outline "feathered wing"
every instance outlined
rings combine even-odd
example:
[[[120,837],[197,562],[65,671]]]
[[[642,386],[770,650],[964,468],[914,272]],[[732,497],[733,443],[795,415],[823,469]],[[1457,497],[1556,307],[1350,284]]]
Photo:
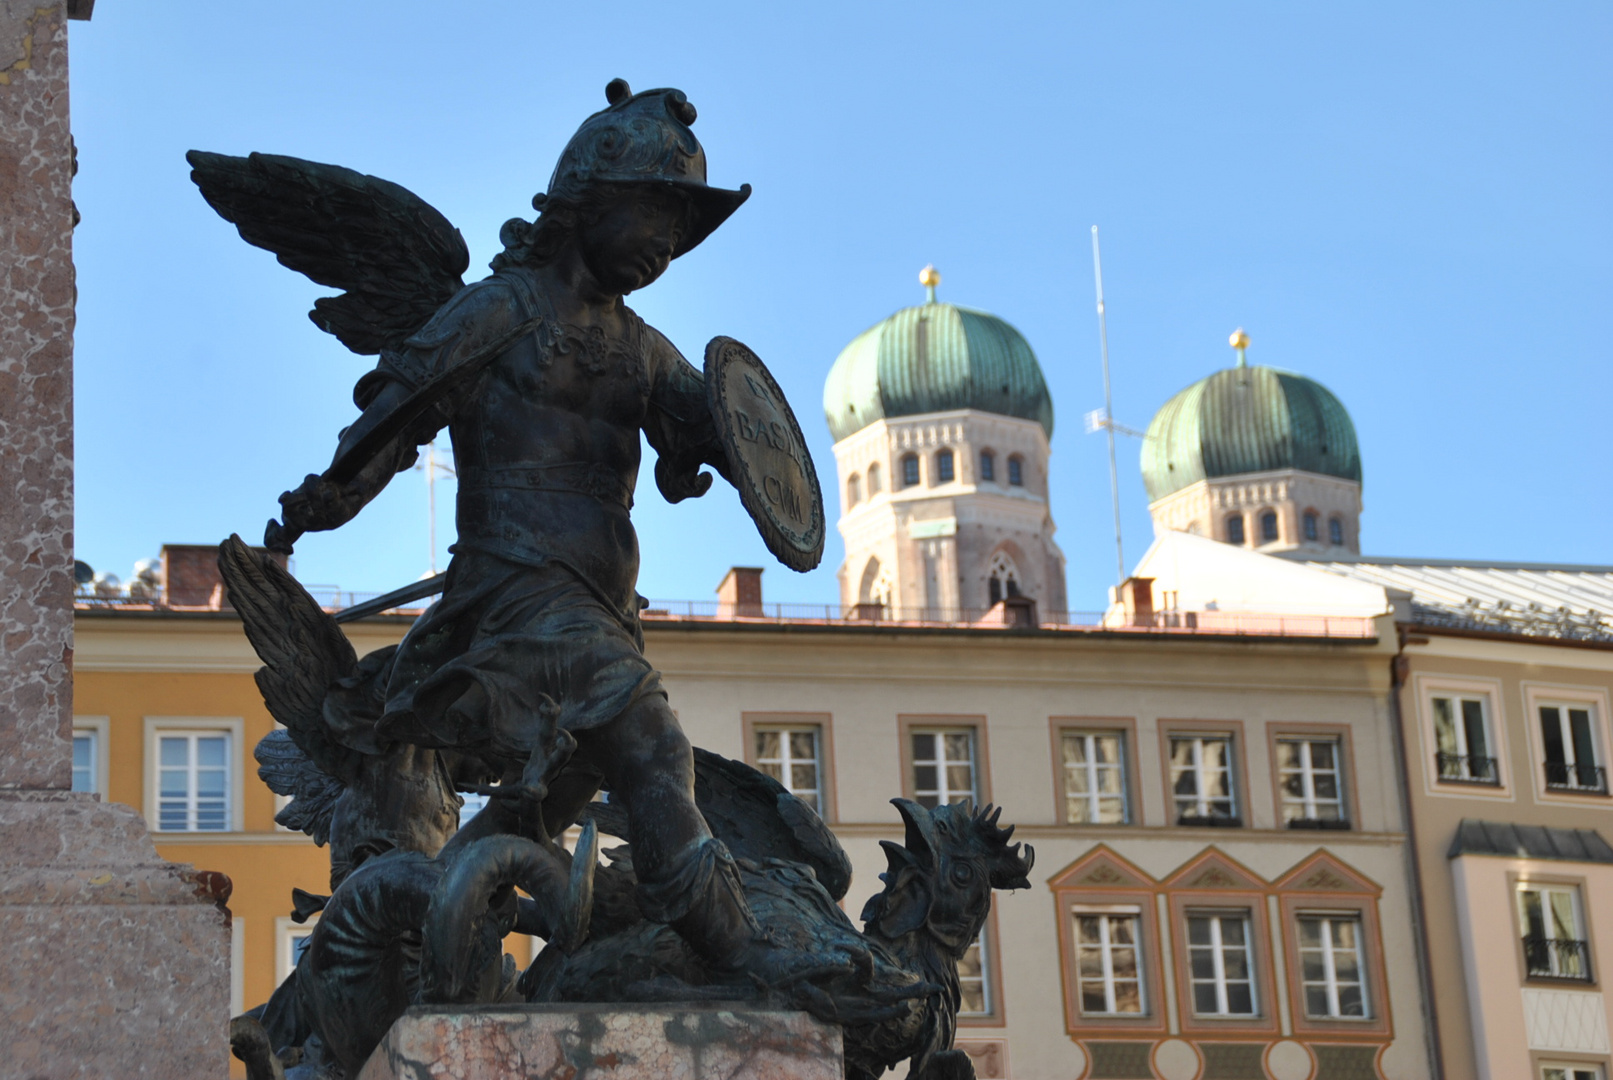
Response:
[[[462,287],[470,255],[460,234],[437,209],[399,185],[345,168],[286,156],[255,153],[241,157],[192,150],[187,155],[193,178],[207,202],[252,244],[275,253],[282,264],[344,294],[317,300],[309,318],[357,354],[373,354],[397,345],[419,329]]]
[[[285,727],[286,747],[273,733],[260,743],[259,761],[277,779],[263,778],[272,786],[302,787],[315,798],[314,782],[294,777],[288,755],[294,746],[314,767],[340,786],[352,781],[363,755],[333,739],[323,717],[323,704],[330,686],[356,669],[357,655],[337,624],[284,568],[248,546],[236,535],[219,545],[219,565],[229,601],[241,616],[246,636],[265,665],[254,677],[272,716]],[[275,787],[279,794],[299,794]]]
[[[696,802],[715,836],[726,844],[735,856],[759,860],[773,857],[811,865],[818,880],[836,902],[844,897],[851,883],[851,864],[840,844],[820,815],[776,780],[743,763],[695,747]]]
[[[259,763],[258,775],[274,793],[291,798],[289,803],[276,814],[275,821],[286,828],[307,833],[319,845],[327,844],[337,800],[347,789],[345,785],[319,768],[292,739],[288,731],[277,729],[264,737],[254,749],[254,756]]]

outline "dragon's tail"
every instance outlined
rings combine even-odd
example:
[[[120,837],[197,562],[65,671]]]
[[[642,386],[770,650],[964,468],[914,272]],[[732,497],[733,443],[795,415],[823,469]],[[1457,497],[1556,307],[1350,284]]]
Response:
[[[506,834],[485,837],[464,850],[435,891],[423,929],[421,994],[427,1002],[463,1004],[486,1000],[496,989],[489,981],[497,979],[502,937],[510,928],[512,906],[503,903],[513,885],[530,895],[543,911],[543,921],[553,929],[537,969],[546,971],[557,959],[579,947],[587,938],[592,901],[593,870],[597,860],[597,832],[591,821],[584,825],[568,868],[562,855],[529,839]]]

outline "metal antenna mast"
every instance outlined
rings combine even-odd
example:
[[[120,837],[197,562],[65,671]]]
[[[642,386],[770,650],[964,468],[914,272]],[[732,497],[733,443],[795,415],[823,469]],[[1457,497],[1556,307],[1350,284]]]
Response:
[[[1096,288],[1096,303],[1100,332],[1104,390],[1104,411],[1102,423],[1107,439],[1117,558],[1117,583],[1124,583],[1125,575],[1116,457],[1116,453],[1106,323],[1106,314],[1101,267],[1098,225],[1091,228]]]

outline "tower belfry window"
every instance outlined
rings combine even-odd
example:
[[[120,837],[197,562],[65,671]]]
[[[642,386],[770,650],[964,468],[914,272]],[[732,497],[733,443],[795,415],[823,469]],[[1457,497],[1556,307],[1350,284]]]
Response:
[[[941,483],[952,482],[955,477],[955,470],[954,455],[952,449],[943,449],[936,455],[937,475],[937,481]]]
[[[867,474],[867,483],[868,493],[870,497],[881,492],[881,471],[878,462],[868,465]]]
[[[1279,538],[1278,517],[1275,511],[1267,510],[1260,515],[1261,539],[1263,543],[1275,542]]]
[[[1313,511],[1307,511],[1303,517],[1303,536],[1306,541],[1313,542],[1319,540],[1319,524],[1317,514]]]
[[[1244,519],[1242,514],[1232,514],[1226,518],[1226,542],[1240,546],[1245,543]]]
[[[904,488],[918,485],[920,481],[920,474],[918,458],[915,454],[908,454],[902,458],[901,464],[902,470],[902,480]]]
[[[849,477],[847,484],[847,508],[856,506],[861,500],[861,483],[858,475],[854,473]]]
[[[997,551],[991,558],[988,569],[988,605],[995,605],[1005,599],[1021,595],[1016,566],[1008,555],[1002,551]]]
[[[1024,485],[1023,472],[1023,461],[1017,454],[1008,458],[1008,484],[1017,487]]]
[[[1344,538],[1343,524],[1340,518],[1335,517],[1329,520],[1329,535],[1330,543],[1335,546],[1341,546],[1345,543]]]
[[[995,481],[995,456],[991,450],[983,450],[980,455],[980,479],[984,481]]]

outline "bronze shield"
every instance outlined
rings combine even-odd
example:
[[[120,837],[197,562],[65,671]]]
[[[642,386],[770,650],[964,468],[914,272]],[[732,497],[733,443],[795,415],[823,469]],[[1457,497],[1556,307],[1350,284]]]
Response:
[[[785,566],[804,573],[820,564],[825,543],[826,517],[817,474],[798,423],[780,388],[760,359],[744,343],[719,335],[708,344],[705,353],[704,373],[709,407],[720,438],[728,454],[731,475],[745,508],[756,523],[767,547]]]

